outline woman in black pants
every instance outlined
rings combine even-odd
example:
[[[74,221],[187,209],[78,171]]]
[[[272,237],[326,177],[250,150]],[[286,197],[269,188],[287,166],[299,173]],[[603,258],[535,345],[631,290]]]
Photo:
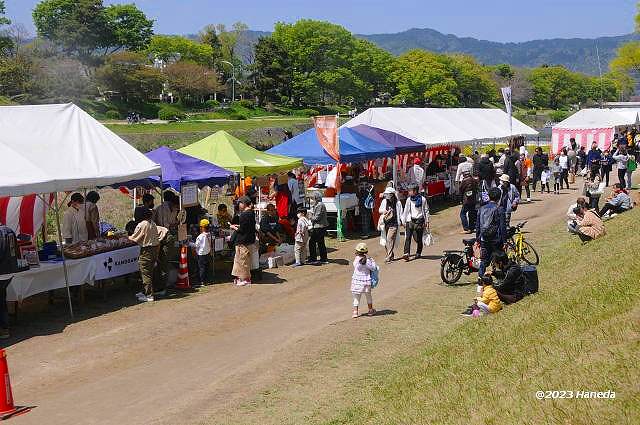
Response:
[[[600,170],[601,176],[601,181],[605,181],[607,188],[609,185],[610,172],[612,171],[613,162],[614,162],[609,150],[605,150],[602,157]]]
[[[317,255],[319,254],[321,263],[328,263],[327,252],[325,242],[326,230],[328,226],[327,212],[325,206],[322,202],[322,195],[318,192],[314,192],[310,200],[311,209],[310,209],[309,218],[312,224],[312,228],[310,229],[309,252],[308,262],[313,263],[317,263],[318,258]]]
[[[614,154],[612,158],[616,161],[618,176],[621,189],[626,189],[626,179],[627,165],[629,157],[626,148],[621,147],[616,154]]]

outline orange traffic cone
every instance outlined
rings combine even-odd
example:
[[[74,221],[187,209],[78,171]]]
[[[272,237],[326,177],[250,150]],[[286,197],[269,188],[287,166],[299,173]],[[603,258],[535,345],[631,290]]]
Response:
[[[15,407],[13,399],[9,373],[6,357],[6,353],[4,349],[0,349],[0,376],[4,376],[4,385],[0,384],[0,420],[4,420],[15,415],[25,413],[31,409],[31,407],[21,406],[23,407]]]
[[[180,255],[178,273],[178,278],[176,283],[175,288],[181,290],[188,290],[192,289],[189,279],[188,267],[187,254],[187,246],[182,245],[180,252]]]

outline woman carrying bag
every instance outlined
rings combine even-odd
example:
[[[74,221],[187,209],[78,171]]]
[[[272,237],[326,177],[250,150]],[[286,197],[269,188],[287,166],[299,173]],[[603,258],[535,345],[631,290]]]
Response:
[[[387,187],[383,193],[383,198],[379,210],[381,223],[380,224],[382,234],[386,251],[385,263],[389,263],[394,260],[394,253],[395,245],[399,235],[398,229],[401,222],[402,210],[402,206],[393,187]]]

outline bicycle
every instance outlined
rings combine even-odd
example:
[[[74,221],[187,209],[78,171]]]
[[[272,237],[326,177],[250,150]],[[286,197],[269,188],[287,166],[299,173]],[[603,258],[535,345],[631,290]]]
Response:
[[[522,229],[526,224],[527,220],[509,228],[507,232],[507,241],[505,244],[505,251],[510,258],[520,264],[524,262],[530,265],[538,265],[540,260],[539,255],[531,243],[526,240],[524,234],[529,232],[523,232]]]

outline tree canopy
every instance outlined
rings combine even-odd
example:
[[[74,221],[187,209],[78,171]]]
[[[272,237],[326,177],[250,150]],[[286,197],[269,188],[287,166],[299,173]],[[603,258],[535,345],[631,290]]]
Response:
[[[12,23],[5,15],[5,4],[4,0],[0,0],[0,55],[6,54],[6,52],[14,45],[10,37],[4,33],[3,27]]]
[[[105,8],[102,0],[44,0],[36,6],[33,12],[33,19],[39,36],[46,38],[58,46],[67,54],[77,56],[84,64],[95,65],[100,61],[95,56],[100,56],[123,49],[134,50],[141,50],[148,44],[152,31],[153,21],[146,18],[143,12],[138,9],[133,5],[113,5]]]
[[[200,43],[182,36],[162,35],[154,35],[151,40],[147,48],[147,52],[167,62],[174,62],[178,60],[189,61],[204,65],[209,64],[213,55],[213,51],[210,45]]]

